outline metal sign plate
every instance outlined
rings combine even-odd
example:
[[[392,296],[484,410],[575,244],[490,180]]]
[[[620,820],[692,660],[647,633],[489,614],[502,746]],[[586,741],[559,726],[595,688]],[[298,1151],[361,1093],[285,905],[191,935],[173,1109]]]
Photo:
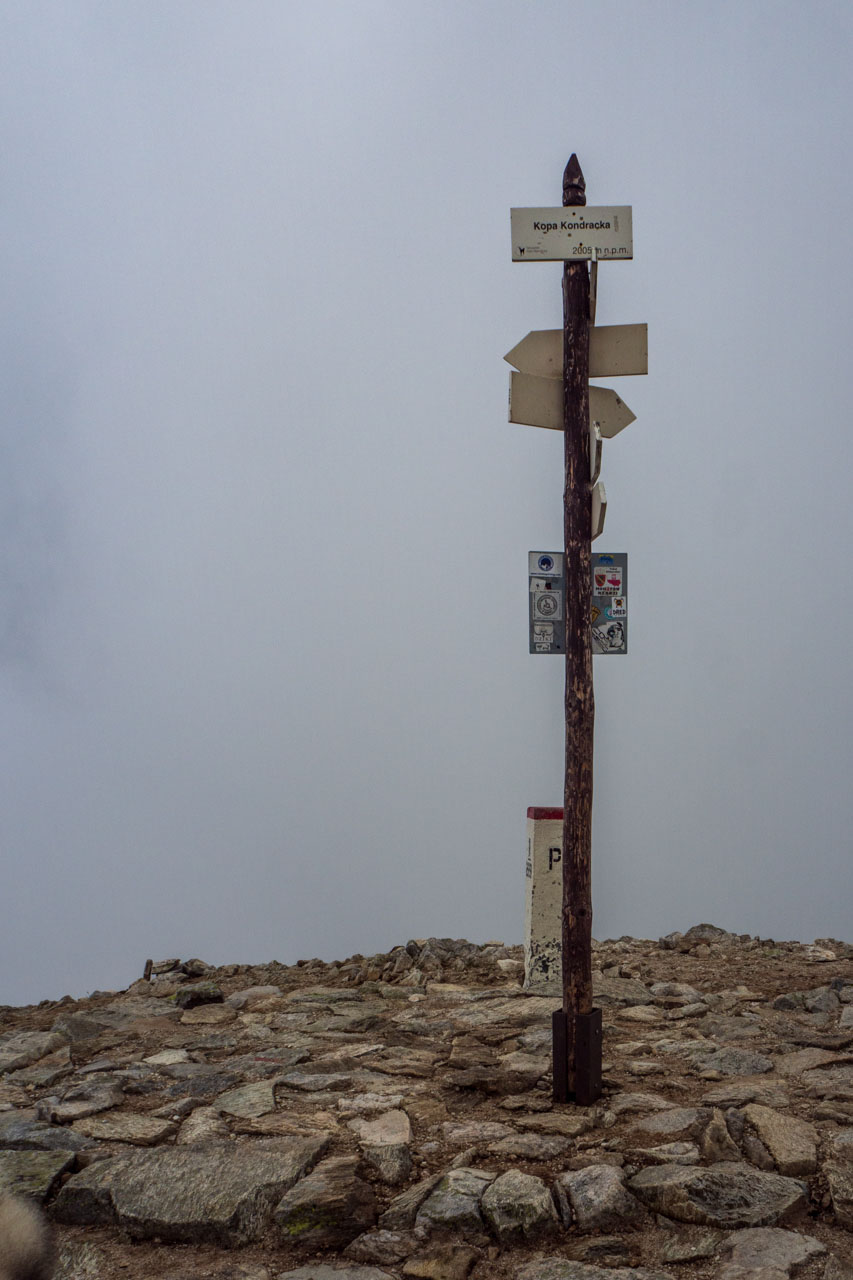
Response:
[[[592,326],[589,332],[589,377],[604,377],[648,374],[648,326],[644,324]],[[563,331],[554,329],[530,332],[504,356],[505,360],[518,370],[528,374],[563,379]]]
[[[591,561],[592,585],[591,640],[593,654],[627,655],[627,636],[628,558],[626,553],[606,553],[593,551]],[[563,604],[565,598],[564,553],[533,551],[528,555],[529,587],[529,653],[534,654],[565,654],[565,636]]]
[[[528,556],[529,590],[529,653],[534,654],[565,653],[565,627],[563,606],[565,582],[563,571],[564,553],[532,551]]]
[[[578,206],[553,208],[512,208],[511,213],[512,261],[554,261],[591,260],[594,256],[601,260],[633,258],[632,211],[631,206],[597,207]]]
[[[592,551],[592,654],[627,654],[628,608],[628,558],[626,553],[603,553]]]
[[[538,376],[513,370],[510,374],[509,422],[562,431],[564,427],[563,416],[563,379]],[[610,439],[636,419],[635,415],[613,389],[589,385],[589,408],[590,424],[598,425],[602,438]]]

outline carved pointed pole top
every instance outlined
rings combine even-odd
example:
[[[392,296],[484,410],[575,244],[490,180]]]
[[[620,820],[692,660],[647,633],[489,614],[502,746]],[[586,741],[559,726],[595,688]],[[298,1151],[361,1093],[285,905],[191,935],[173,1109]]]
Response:
[[[572,153],[564,172],[563,179],[563,207],[586,205],[585,181],[576,153]]]

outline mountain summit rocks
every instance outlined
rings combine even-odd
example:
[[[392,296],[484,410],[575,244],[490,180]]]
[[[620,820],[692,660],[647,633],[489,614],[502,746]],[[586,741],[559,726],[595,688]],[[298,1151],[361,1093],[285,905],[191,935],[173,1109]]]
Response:
[[[433,938],[340,962],[211,966],[198,959],[154,961],[128,990],[0,1012],[0,1183],[42,1204],[55,1226],[59,1249],[57,1280],[512,1280],[768,1280],[853,1280],[853,947],[828,939],[812,945],[750,938],[704,924],[654,942],[627,938],[594,944],[595,992],[604,1016],[604,1095],[594,1107],[554,1106],[550,1078],[551,998],[524,993],[521,947]]]

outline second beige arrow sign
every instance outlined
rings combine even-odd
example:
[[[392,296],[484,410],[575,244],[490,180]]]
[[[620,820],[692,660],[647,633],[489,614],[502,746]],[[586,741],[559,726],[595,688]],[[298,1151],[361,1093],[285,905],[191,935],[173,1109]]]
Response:
[[[563,412],[563,381],[558,378],[543,377],[512,371],[510,379],[509,415],[510,422],[563,431],[564,427]],[[589,390],[590,424],[597,424],[604,439],[612,438],[637,418],[614,390],[590,385]]]

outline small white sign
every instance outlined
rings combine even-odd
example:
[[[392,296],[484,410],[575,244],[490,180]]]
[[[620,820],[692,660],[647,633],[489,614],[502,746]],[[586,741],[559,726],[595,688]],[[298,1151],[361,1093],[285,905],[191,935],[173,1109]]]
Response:
[[[590,428],[590,481],[593,485],[599,478],[601,469],[603,448],[601,432],[598,423],[591,421]]]
[[[532,603],[534,621],[541,620],[558,621],[562,619],[562,593],[553,590],[534,591]]]
[[[599,480],[592,490],[591,499],[591,541],[594,541],[603,532],[607,506],[605,487]]]
[[[578,206],[553,208],[515,208],[511,210],[512,261],[552,261],[629,259],[633,258],[632,211],[631,206],[601,207]]]

